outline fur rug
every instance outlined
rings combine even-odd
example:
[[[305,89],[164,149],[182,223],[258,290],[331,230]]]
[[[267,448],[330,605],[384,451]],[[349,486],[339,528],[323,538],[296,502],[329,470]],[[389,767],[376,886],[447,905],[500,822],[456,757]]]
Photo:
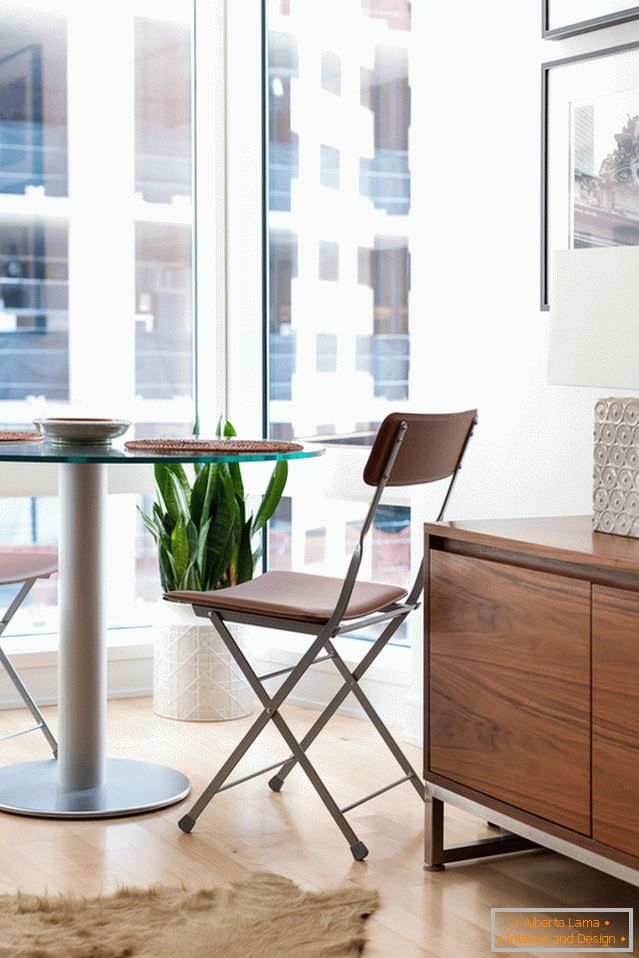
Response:
[[[147,889],[123,889],[113,896],[90,899],[60,897],[42,898],[22,894],[0,897],[0,958],[338,958],[360,954],[364,946],[364,919],[378,907],[378,893],[352,885],[320,893],[305,893],[288,879],[269,873],[257,873],[231,887],[193,891],[167,887]]]

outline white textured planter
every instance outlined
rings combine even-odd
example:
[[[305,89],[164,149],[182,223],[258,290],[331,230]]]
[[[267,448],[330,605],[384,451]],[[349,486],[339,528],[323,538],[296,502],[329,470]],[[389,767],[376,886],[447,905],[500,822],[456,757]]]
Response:
[[[154,711],[161,716],[180,720],[203,721],[224,721],[245,716],[254,709],[254,693],[211,623],[195,616],[190,606],[164,602],[154,652]],[[235,635],[242,626],[230,625]]]

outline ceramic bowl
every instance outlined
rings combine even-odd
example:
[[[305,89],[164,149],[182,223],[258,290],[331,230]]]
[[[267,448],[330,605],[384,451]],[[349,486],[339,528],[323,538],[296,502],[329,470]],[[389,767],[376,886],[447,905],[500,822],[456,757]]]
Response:
[[[55,444],[64,445],[75,444],[109,446],[113,439],[125,433],[131,424],[128,420],[97,418],[73,418],[53,417],[32,420],[41,433]]]

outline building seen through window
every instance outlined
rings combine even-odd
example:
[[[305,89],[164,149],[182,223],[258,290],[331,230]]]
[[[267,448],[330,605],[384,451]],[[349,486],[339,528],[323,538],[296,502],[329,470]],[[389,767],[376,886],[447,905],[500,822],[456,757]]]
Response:
[[[192,181],[191,89],[193,12],[191,0],[175,0],[167,18],[167,4],[135,1],[112,6],[104,18],[89,4],[50,0],[45,4],[4,5],[0,12],[0,410],[5,423],[21,423],[43,413],[126,416],[136,422],[138,433],[184,434],[193,424]],[[119,561],[110,563],[115,622],[131,624],[148,619],[134,610],[157,593],[154,547],[148,536],[136,535],[135,495],[112,496],[112,539]],[[55,499],[15,498],[0,500],[0,541],[6,544],[47,544],[56,542],[57,507]],[[47,632],[55,627],[56,582],[39,582],[14,624],[19,631]]]
[[[273,0],[267,4],[268,177],[269,363],[269,429],[273,437],[311,436],[360,438],[363,424],[370,435],[388,412],[409,400],[410,342],[411,173],[410,168],[411,99],[411,4],[406,0],[345,0],[338,4]],[[325,524],[306,526],[308,505],[293,498],[279,509],[271,534],[270,562],[286,568],[294,556],[310,568],[339,569],[352,545],[349,531],[358,527],[364,505],[336,503]],[[388,506],[373,528],[372,572],[389,581],[407,581],[410,558],[409,515],[405,506]]]

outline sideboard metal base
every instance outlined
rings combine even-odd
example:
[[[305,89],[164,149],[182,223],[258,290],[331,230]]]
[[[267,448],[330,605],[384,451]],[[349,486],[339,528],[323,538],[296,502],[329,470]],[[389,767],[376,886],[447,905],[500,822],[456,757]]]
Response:
[[[55,758],[39,761],[0,767],[0,811],[36,817],[83,819],[115,817],[147,812],[174,804],[185,798],[191,790],[190,782],[185,775],[168,767],[140,761],[117,759],[106,759],[107,779],[103,787],[76,790],[64,789],[59,786],[59,767]]]
[[[639,871],[614,861],[587,849],[517,820],[438,785],[426,783],[425,844],[425,870],[442,870],[434,867],[454,862],[467,861],[493,855],[500,855],[518,851],[546,849],[557,852],[639,887]],[[448,803],[509,832],[503,839],[491,839],[443,848],[443,821],[444,803]]]
[[[434,796],[435,786],[427,786],[427,794],[425,808],[425,869],[431,871],[443,871],[446,864],[463,861],[530,850],[540,848],[536,842],[516,834],[506,834],[491,838],[450,846],[444,846],[444,801]],[[501,827],[498,823],[491,820],[491,827]],[[480,816],[484,818],[489,814],[487,810]]]

